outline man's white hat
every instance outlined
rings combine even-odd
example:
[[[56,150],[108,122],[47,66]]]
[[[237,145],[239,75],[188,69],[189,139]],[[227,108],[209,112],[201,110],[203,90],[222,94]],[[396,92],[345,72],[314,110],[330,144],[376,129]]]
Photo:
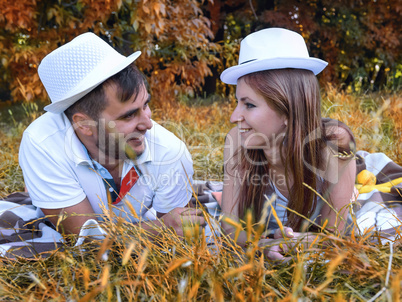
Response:
[[[239,64],[226,69],[221,73],[221,80],[227,84],[237,84],[237,80],[244,75],[265,70],[291,68],[311,70],[315,75],[319,73],[329,64],[321,59],[310,57],[308,51],[306,44],[302,36],[295,32],[286,29],[278,28],[268,28],[253,33],[247,36],[241,41],[239,57]]]
[[[47,111],[54,113],[61,113],[85,95],[109,78],[122,70],[133,62],[140,56],[141,52],[138,51],[127,57],[123,56],[107,43],[99,37],[93,33],[88,32],[80,35],[64,45],[58,48],[46,56],[40,64],[38,70],[39,76],[51,100],[51,104],[43,108]]]

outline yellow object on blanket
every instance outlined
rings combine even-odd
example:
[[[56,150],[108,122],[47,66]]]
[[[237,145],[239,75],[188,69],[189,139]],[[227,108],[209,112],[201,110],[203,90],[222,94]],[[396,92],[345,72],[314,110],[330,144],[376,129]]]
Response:
[[[366,185],[375,185],[376,183],[376,179],[375,175],[371,172],[365,169],[366,170],[363,170],[357,175],[356,180],[357,184]]]
[[[376,185],[366,185],[358,184],[354,186],[358,189],[358,190],[360,194],[364,193],[368,193],[375,189],[376,189],[381,192],[386,193],[390,193],[392,187],[402,183],[402,177],[390,181],[388,182]]]

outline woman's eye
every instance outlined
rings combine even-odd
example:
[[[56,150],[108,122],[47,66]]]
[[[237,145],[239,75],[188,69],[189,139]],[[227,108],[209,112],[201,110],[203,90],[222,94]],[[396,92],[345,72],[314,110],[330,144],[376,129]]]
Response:
[[[248,108],[248,109],[256,107],[256,106],[250,103],[245,103],[246,108]]]

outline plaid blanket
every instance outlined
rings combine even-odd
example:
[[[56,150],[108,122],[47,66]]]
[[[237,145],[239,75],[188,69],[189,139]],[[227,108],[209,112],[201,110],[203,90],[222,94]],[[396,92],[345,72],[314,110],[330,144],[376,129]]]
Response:
[[[383,193],[376,189],[366,193],[361,193],[353,205],[353,209],[354,215],[350,215],[349,222],[355,219],[354,225],[361,234],[366,230],[378,231],[383,242],[387,240],[394,240],[401,237],[402,231],[402,184],[398,184],[392,188],[390,193]],[[363,151],[358,151],[356,155],[357,165],[357,174],[365,169],[371,172],[376,176],[377,184],[382,184],[398,178],[402,177],[402,167],[398,165],[383,153],[370,153]]]
[[[10,195],[6,198],[0,200],[0,257],[14,258],[19,257],[29,258],[46,257],[57,250],[63,249],[65,242],[64,238],[47,219],[37,217],[36,209],[32,204],[28,193],[17,192]],[[103,239],[106,234],[96,220],[91,219],[84,224],[79,234],[75,245],[79,247],[87,238],[98,239]]]
[[[32,204],[28,194],[18,192],[10,195],[4,199],[0,199],[0,257],[6,257],[10,258],[21,257],[30,258],[45,257],[58,250],[62,249],[66,244],[62,235],[46,219],[37,217],[36,209]],[[360,194],[353,204],[353,210],[348,219],[350,224],[354,226],[356,231],[362,233],[367,230],[380,231],[382,240],[394,240],[401,237],[402,229],[402,185],[399,185],[400,191],[395,188],[389,193],[385,193],[375,190],[368,193]],[[383,153],[369,153],[360,150],[357,154],[357,174],[365,168],[376,175],[378,184],[402,177],[402,167],[396,164]],[[223,190],[220,182],[196,181],[194,186],[199,202],[203,203],[213,216],[219,216],[219,205],[210,193]],[[102,239],[106,234],[96,220],[88,220],[81,230],[76,245],[81,245],[86,238]],[[191,201],[195,203],[195,197]]]

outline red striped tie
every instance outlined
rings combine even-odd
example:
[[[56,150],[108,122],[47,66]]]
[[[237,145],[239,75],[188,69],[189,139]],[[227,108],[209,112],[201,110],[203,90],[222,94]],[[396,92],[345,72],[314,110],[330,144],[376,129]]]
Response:
[[[120,202],[136,183],[139,177],[134,167],[131,168],[131,169],[126,175],[123,179],[119,194],[119,195],[113,203],[114,204],[116,204]]]

